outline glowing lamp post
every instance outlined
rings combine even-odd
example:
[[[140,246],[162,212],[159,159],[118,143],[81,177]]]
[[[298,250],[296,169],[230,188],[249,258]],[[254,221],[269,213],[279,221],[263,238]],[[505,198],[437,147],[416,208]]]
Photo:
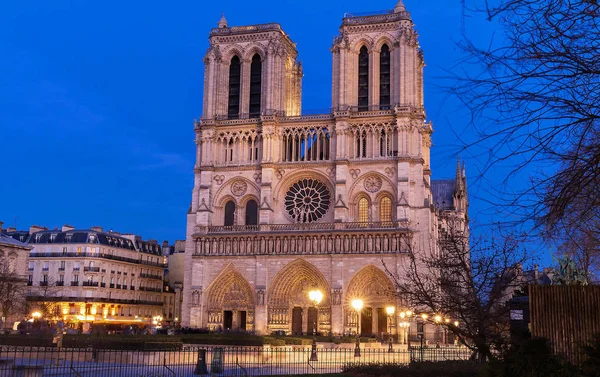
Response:
[[[360,357],[360,313],[363,307],[363,301],[359,299],[355,299],[351,301],[351,306],[356,310],[357,314],[357,327],[356,340],[354,356],[356,357]]]
[[[408,321],[409,316],[413,314],[410,310],[405,312],[400,312],[400,319],[399,325],[402,329],[402,337],[401,344],[407,344],[408,340],[408,329],[410,325]]]
[[[311,352],[310,361],[318,361],[317,350],[316,340],[318,323],[318,306],[323,298],[323,293],[318,290],[313,290],[309,292],[309,298],[316,310],[316,314],[314,323],[313,332],[313,339]]]
[[[35,322],[35,320],[39,320],[41,318],[42,314],[40,312],[36,311],[37,312],[33,312],[31,315],[34,320]]]
[[[393,352],[393,345],[392,328],[391,324],[393,316],[395,312],[395,307],[393,306],[389,306],[385,308],[388,315],[388,323],[389,321],[388,328],[389,333],[388,346],[388,352]]]

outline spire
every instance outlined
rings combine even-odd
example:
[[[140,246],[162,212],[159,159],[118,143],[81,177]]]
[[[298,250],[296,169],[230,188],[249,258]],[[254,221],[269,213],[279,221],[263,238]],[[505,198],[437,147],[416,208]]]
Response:
[[[228,26],[227,20],[226,19],[224,13],[223,13],[221,18],[219,22],[218,23],[218,28],[227,28]]]
[[[460,158],[460,156],[457,157],[456,174],[455,178],[456,182],[456,190],[457,192],[462,190],[463,188],[462,182],[463,183],[461,167]]]
[[[394,9],[394,13],[406,12],[406,9],[404,5],[402,0],[398,0],[398,1]]]

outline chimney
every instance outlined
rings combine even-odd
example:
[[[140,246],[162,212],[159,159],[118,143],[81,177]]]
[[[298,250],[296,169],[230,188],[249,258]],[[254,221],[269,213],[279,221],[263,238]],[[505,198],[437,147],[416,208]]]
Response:
[[[166,240],[165,239],[162,243],[162,247],[163,249],[168,247],[169,245],[168,241]],[[1,223],[0,225],[0,230],[1,228]]]
[[[1,221],[0,222],[0,236],[2,233],[3,227],[2,227],[4,223]]]
[[[29,233],[31,234],[38,233],[36,232],[47,230],[47,228],[35,225],[32,225],[29,230]]]
[[[75,229],[73,226],[66,224],[62,226],[61,231],[64,232],[71,231]]]
[[[9,227],[5,230],[9,233],[11,232],[15,232],[18,230],[14,227]]]
[[[103,232],[103,228],[99,226],[92,226],[91,229],[92,231],[99,232]]]

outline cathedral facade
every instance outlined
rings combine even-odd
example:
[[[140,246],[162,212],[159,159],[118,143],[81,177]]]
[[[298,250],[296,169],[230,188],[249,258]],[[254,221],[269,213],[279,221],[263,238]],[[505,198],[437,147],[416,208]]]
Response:
[[[455,180],[442,181],[439,190],[431,179],[430,155],[432,124],[426,121],[423,96],[424,59],[410,15],[400,0],[392,11],[366,16],[346,15],[331,49],[333,57],[332,112],[318,115],[301,115],[302,70],[295,44],[277,23],[230,27],[224,17],[211,32],[209,48],[204,59],[205,70],[203,114],[195,126],[197,151],[193,194],[187,221],[182,327],[255,331],[259,334],[282,333],[318,333],[345,334],[359,332],[364,334],[401,333],[396,316],[387,314],[385,308],[407,309],[387,271],[401,275],[415,246],[432,253],[445,215],[465,218],[467,206],[464,172],[459,166]],[[309,299],[309,291],[319,290],[324,295],[318,306]],[[354,298],[364,301],[360,314],[350,305]],[[416,325],[410,325],[409,334],[416,334]]]

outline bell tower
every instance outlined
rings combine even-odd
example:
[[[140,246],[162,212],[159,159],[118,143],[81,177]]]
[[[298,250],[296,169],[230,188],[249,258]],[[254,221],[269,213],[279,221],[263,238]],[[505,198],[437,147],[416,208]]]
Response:
[[[213,28],[210,34],[210,46],[204,58],[205,68],[203,119],[244,119],[257,118],[261,115],[272,115],[276,114],[290,116],[299,115],[301,111],[301,89],[302,67],[298,61],[296,46],[277,23],[242,26],[229,26],[223,14],[217,28]]]
[[[410,14],[406,9],[403,2],[399,0],[394,9],[382,14],[346,14],[343,19],[339,34],[335,39],[332,47],[333,61],[332,104],[334,110],[349,110],[368,111],[393,109],[395,105],[423,108],[424,104],[423,97],[423,73],[424,61],[418,45],[417,35]]]

